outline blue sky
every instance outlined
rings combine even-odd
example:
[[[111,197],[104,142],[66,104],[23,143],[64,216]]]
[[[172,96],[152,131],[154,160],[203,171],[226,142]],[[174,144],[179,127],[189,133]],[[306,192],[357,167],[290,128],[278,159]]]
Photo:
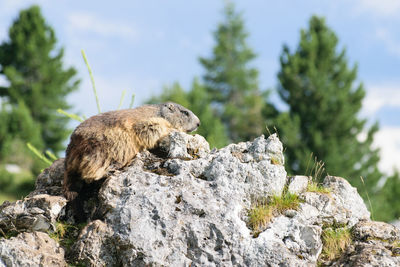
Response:
[[[116,109],[123,89],[128,91],[124,106],[128,106],[131,93],[136,95],[135,105],[139,105],[152,95],[161,91],[162,87],[178,80],[186,89],[190,86],[192,79],[203,74],[203,70],[198,61],[198,56],[209,56],[214,42],[212,33],[222,18],[222,8],[225,1],[209,0],[196,1],[178,0],[121,1],[33,0],[0,0],[0,41],[7,39],[7,30],[17,16],[20,9],[28,7],[34,3],[40,5],[47,22],[54,28],[59,41],[59,45],[65,48],[65,64],[77,68],[82,82],[79,91],[70,96],[69,100],[74,106],[74,111],[90,116],[97,112],[89,77],[80,53],[84,49],[91,65],[99,94],[100,102],[103,111]],[[283,44],[287,44],[293,50],[297,46],[300,29],[307,27],[310,16],[314,14],[325,16],[328,24],[338,35],[341,48],[345,47],[350,64],[358,64],[359,81],[364,83],[367,93],[360,116],[368,119],[370,123],[378,121],[380,125],[380,131],[376,136],[375,145],[381,148],[381,168],[389,174],[395,165],[400,170],[400,0],[345,0],[325,1],[317,0],[287,1],[243,0],[235,2],[238,10],[242,11],[249,34],[249,44],[259,56],[252,64],[260,70],[261,89],[274,88],[277,83],[276,75],[279,69],[279,58]],[[0,78],[0,83],[5,83],[4,79]]]

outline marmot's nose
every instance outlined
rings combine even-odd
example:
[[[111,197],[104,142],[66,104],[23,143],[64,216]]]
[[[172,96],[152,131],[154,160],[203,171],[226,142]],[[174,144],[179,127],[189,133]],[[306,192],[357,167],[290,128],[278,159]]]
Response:
[[[200,120],[197,124],[197,127],[201,126],[200,125]]]

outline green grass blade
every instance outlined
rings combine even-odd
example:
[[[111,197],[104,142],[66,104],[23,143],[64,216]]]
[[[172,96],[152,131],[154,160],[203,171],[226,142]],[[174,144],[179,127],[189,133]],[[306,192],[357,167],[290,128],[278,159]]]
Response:
[[[119,106],[118,106],[117,110],[119,110],[122,106],[125,96],[126,92],[126,90],[123,90],[120,100]]]
[[[85,53],[83,49],[82,48],[81,53],[82,55],[86,65],[88,69],[89,75],[91,79],[92,84],[94,93],[95,95],[97,105],[98,113],[101,113],[101,111],[98,96],[97,91],[95,86],[95,82],[93,76],[91,68],[89,64]]]
[[[79,116],[78,115],[69,113],[61,109],[57,109],[57,112],[66,116],[72,119],[76,120],[80,122],[82,122],[85,120]]]
[[[50,151],[51,150],[46,150],[45,153],[52,161],[54,161],[58,159],[55,154]]]
[[[33,145],[28,142],[27,145],[28,149],[31,151],[38,157],[43,161],[50,166],[51,164],[52,166],[52,161],[51,161],[41,154]]]
[[[133,106],[134,101],[135,97],[135,94],[132,94],[131,101],[129,107],[130,108],[134,107]]]

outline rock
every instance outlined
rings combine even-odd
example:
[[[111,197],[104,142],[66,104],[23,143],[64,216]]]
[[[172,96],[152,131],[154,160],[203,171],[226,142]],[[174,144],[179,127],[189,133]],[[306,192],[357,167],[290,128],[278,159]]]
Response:
[[[47,194],[55,196],[62,196],[62,185],[64,176],[64,172],[65,168],[64,166],[65,162],[64,157],[53,162],[51,166],[45,169],[37,178],[35,184],[35,190],[29,194],[29,197],[40,194]]]
[[[338,207],[342,207],[345,211],[348,221],[348,225],[351,227],[356,224],[360,220],[370,220],[370,213],[361,197],[358,193],[356,188],[351,186],[349,182],[343,178],[332,176],[328,176],[324,179],[323,186],[328,187],[332,190],[332,196],[335,202]]]
[[[124,172],[110,177],[104,184],[99,193],[100,205],[105,212],[104,221],[111,229],[106,231],[114,234],[107,237],[109,244],[115,244],[118,255],[110,255],[111,258],[119,258],[123,266],[148,265],[167,265],[171,266],[192,265],[224,265],[265,264],[267,259],[255,254],[247,254],[247,251],[265,249],[266,242],[255,241],[247,224],[247,211],[251,206],[254,197],[263,197],[281,192],[286,182],[286,173],[283,166],[271,163],[272,156],[282,159],[282,146],[275,135],[267,139],[261,137],[252,142],[242,143],[221,149],[192,160],[168,159],[162,166],[172,175],[161,175],[143,170],[143,164],[136,162]],[[281,252],[281,248],[269,240],[269,256],[280,253],[283,259],[292,259],[296,263],[303,263],[295,256]],[[82,241],[80,247],[73,253],[78,255],[82,251],[106,251],[99,245],[93,249],[93,242]],[[306,252],[305,241],[300,238],[292,242],[304,241],[301,246]],[[182,140],[182,132],[171,137]],[[144,156],[139,154],[138,161]],[[281,246],[285,245],[281,239]],[[245,157],[247,162],[242,162]]]
[[[289,177],[289,181],[288,192],[292,194],[297,194],[304,193],[307,189],[308,184],[310,179],[308,176],[304,176],[296,175],[298,176]]]
[[[67,221],[71,219],[64,215],[65,200],[61,194],[64,165],[63,160],[57,161],[39,176],[36,183],[36,190],[23,200],[0,206],[0,229],[7,234],[19,234],[11,239],[0,238],[0,266],[36,266],[65,266],[65,258],[69,264],[92,266],[295,266],[317,266],[323,245],[321,234],[323,227],[345,226],[352,229],[354,241],[339,258],[325,263],[331,266],[399,266],[400,252],[399,230],[387,224],[370,221],[368,210],[356,190],[343,178],[331,176],[325,178],[323,185],[330,188],[330,193],[306,192],[309,178],[305,176],[286,177],[282,145],[276,135],[258,137],[254,141],[228,145],[226,148],[209,150],[208,142],[201,136],[175,132],[162,142],[160,151],[145,151],[138,154],[129,167],[113,172],[105,180],[96,196],[83,204],[89,215],[89,222],[81,231],[78,238],[66,253],[44,232],[53,232],[55,222],[62,216]],[[276,213],[269,222],[256,231],[249,227],[249,211],[256,204],[274,196],[281,196],[287,186],[288,192],[299,195],[301,202],[298,208],[293,208]]]
[[[319,226],[305,224],[299,221],[295,218],[291,218],[280,216],[275,218],[266,230],[259,235],[257,239],[264,240],[258,246],[267,246],[267,247],[272,255],[284,254],[286,258],[291,258],[290,256],[294,256],[298,259],[291,259],[289,264],[286,266],[303,266],[314,263],[315,264],[322,248],[322,243],[321,238],[322,228]],[[281,251],[274,249],[278,243]],[[270,262],[270,260],[263,262],[258,263],[262,265]],[[277,266],[283,262],[276,262]]]
[[[380,243],[365,243],[357,242],[352,248],[337,261],[331,264],[330,266],[341,266],[350,267],[354,266],[365,267],[393,267],[400,266],[400,259],[399,255],[393,255],[393,252]]]
[[[6,203],[0,206],[0,226],[3,232],[13,231],[11,232],[19,231],[40,231],[55,230],[55,223],[57,219],[61,214],[66,203],[66,199],[64,197],[56,196],[52,196],[45,194],[36,195],[11,203]]]
[[[400,220],[393,220],[395,221],[391,221],[390,224],[394,225],[396,228],[400,229]]]
[[[383,222],[365,221],[360,221],[353,227],[352,232],[354,240],[354,244],[348,248],[345,255],[331,266],[372,266],[376,267],[385,266],[400,266],[400,230],[392,225]]]
[[[169,142],[167,150],[168,150],[168,158],[194,158],[203,157],[207,155],[210,151],[209,145],[205,138],[199,135],[192,135],[184,134],[180,132],[172,132],[169,138]]]
[[[64,250],[52,239],[47,234],[40,232],[34,232],[32,233],[22,233],[15,237],[8,239],[0,239],[0,266],[24,266],[28,267],[33,266],[68,266],[64,258]]]
[[[353,234],[356,239],[362,241],[375,240],[387,242],[393,242],[400,239],[400,230],[394,226],[383,222],[369,221],[360,221],[354,226],[353,230]]]
[[[120,261],[117,256],[118,256],[116,248],[118,247],[117,245],[112,243],[113,232],[108,225],[103,222],[99,220],[96,220],[91,222],[82,230],[77,242],[73,246],[72,252],[69,256],[72,262],[83,263],[87,266],[116,266],[120,265]]]
[[[301,204],[300,221],[308,221],[315,224],[327,225],[336,224],[342,224],[351,227],[361,220],[369,220],[370,214],[365,205],[362,199],[358,194],[356,188],[352,187],[344,178],[331,176],[326,176],[322,186],[327,187],[331,190],[329,193],[305,192],[299,196],[305,201]]]

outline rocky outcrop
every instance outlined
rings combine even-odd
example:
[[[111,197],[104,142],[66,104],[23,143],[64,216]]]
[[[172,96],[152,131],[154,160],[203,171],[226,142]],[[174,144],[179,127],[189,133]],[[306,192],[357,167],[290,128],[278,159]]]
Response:
[[[49,266],[71,263],[92,266],[303,266],[316,266],[318,261],[322,264],[336,266],[364,266],[369,260],[373,266],[396,266],[399,262],[399,233],[388,224],[369,221],[370,214],[358,193],[345,179],[332,176],[325,177],[323,187],[330,188],[328,192],[307,192],[310,178],[303,176],[286,177],[282,145],[275,134],[266,139],[262,136],[253,141],[230,145],[222,149],[210,151],[208,144],[202,136],[173,133],[161,151],[144,152],[139,154],[128,168],[111,174],[102,185],[95,201],[91,199],[83,206],[89,216],[89,222],[74,239],[70,246],[58,246],[52,238],[47,241],[53,246],[53,254],[37,249],[25,254],[33,265],[41,264]],[[72,219],[65,211],[66,200],[59,194],[64,166],[60,159],[38,177],[35,191],[22,201],[0,205],[0,226],[5,237],[0,239],[0,266],[21,266],[12,257],[21,261],[24,253],[18,249],[20,243],[26,243],[28,247],[32,239],[39,238],[38,242],[50,233],[58,232],[56,222],[62,220],[72,223]],[[268,198],[288,193],[297,195],[300,200],[297,208],[288,209],[274,215],[271,221],[265,224],[256,233],[249,222],[249,212],[258,202],[268,202]],[[327,227],[339,227],[352,229],[353,242],[335,259],[321,260],[321,254],[324,246],[323,233]],[[50,259],[55,263],[46,265]],[[379,262],[388,265],[375,265]],[[42,262],[32,261],[39,258]]]
[[[59,246],[59,244],[45,233],[36,231],[34,232],[22,232],[17,237],[13,237],[9,239],[0,239],[0,266],[27,266],[67,266],[64,257],[64,249]]]

